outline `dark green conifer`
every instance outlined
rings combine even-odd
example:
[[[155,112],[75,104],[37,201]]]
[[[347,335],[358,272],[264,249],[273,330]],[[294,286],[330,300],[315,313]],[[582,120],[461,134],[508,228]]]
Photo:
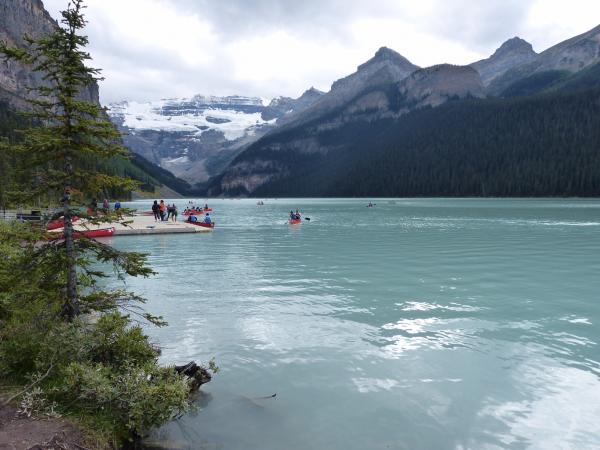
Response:
[[[80,303],[88,294],[82,292],[82,285],[96,285],[87,268],[91,262],[84,256],[92,254],[97,258],[111,260],[128,273],[146,275],[152,272],[144,267],[142,255],[118,252],[91,240],[75,241],[73,229],[74,204],[112,189],[130,190],[137,185],[131,179],[95,170],[99,161],[128,156],[128,150],[121,145],[120,134],[91,94],[99,78],[99,70],[85,65],[91,56],[85,50],[89,38],[80,34],[85,25],[82,0],[72,0],[62,15],[61,23],[48,35],[37,38],[25,36],[26,48],[12,47],[0,42],[0,52],[9,60],[16,60],[29,66],[34,71],[42,74],[43,85],[30,88],[28,116],[32,125],[23,131],[19,144],[10,146],[10,150],[22,164],[20,169],[28,175],[28,182],[14,193],[20,202],[27,202],[40,196],[53,197],[60,202],[61,210],[54,218],[64,218],[64,241],[46,246],[64,251],[64,257],[57,260],[56,270],[65,272],[64,301],[61,314],[70,322],[88,306]],[[77,214],[93,222],[115,220],[115,216],[90,217],[80,210]],[[82,272],[78,278],[78,267]]]

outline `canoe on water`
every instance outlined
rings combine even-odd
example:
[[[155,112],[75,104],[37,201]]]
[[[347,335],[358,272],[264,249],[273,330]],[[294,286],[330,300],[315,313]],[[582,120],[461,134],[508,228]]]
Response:
[[[213,222],[209,224],[201,221],[195,222],[186,221],[185,223],[194,225],[206,228],[211,228],[211,229],[215,227],[215,222]]]
[[[301,219],[289,219],[289,224],[292,225],[301,224]]]

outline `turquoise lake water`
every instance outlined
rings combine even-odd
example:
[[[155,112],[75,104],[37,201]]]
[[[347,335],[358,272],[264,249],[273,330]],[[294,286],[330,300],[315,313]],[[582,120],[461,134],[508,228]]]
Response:
[[[327,449],[600,449],[600,200],[406,199],[280,199],[256,207],[256,200],[208,200],[218,226],[208,234],[117,237],[110,240],[117,248],[150,252],[150,264],[159,274],[149,279],[129,280],[129,287],[150,299],[146,308],[167,318],[170,327],[147,331],[163,348],[163,363],[216,360],[222,371],[202,389],[197,410],[156,431],[151,440],[169,448],[292,450]],[[285,222],[291,209],[299,208],[310,220],[293,227]],[[133,202],[128,205],[147,211],[151,202]],[[187,201],[178,200],[180,212]],[[275,399],[258,399],[276,393]],[[364,207],[371,200],[378,206]]]

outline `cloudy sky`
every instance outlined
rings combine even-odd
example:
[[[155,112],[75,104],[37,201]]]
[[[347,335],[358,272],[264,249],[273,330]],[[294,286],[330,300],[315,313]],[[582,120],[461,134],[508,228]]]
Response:
[[[95,66],[102,68],[105,79],[101,84],[101,98],[104,104],[125,99],[137,101],[202,94],[225,95],[236,94],[269,98],[279,95],[296,97],[311,85],[326,91],[333,81],[354,71],[357,66],[371,57],[380,46],[387,46],[399,52],[417,65],[426,66],[442,62],[466,64],[488,56],[506,39],[517,35],[532,43],[535,50],[539,52],[560,41],[586,31],[600,24],[600,1],[594,0],[206,0],[88,0],[86,13],[89,24],[87,30]],[[46,7],[56,19],[69,0],[43,0]]]

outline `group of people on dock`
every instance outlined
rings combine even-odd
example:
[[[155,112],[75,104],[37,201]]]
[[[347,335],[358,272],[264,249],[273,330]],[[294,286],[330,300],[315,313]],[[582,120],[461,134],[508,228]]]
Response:
[[[93,197],[87,209],[87,213],[90,215],[95,215],[99,211],[97,199]],[[106,214],[110,211],[110,203],[108,198],[104,198],[100,211]],[[121,204],[118,199],[114,204],[114,210],[117,211],[121,209]]]
[[[161,198],[160,203],[155,199],[152,206],[152,210],[154,217],[155,221],[170,221],[176,222],[178,213],[177,207],[174,203],[170,205],[166,204]]]

